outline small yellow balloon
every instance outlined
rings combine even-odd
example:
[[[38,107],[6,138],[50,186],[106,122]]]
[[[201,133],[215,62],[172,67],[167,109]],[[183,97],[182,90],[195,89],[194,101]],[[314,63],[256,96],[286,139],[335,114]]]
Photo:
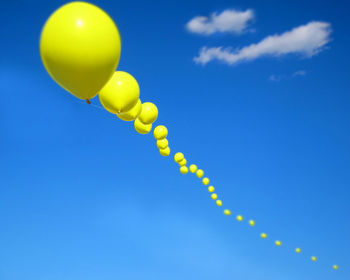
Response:
[[[183,174],[187,174],[189,171],[188,167],[186,166],[181,166],[180,168],[180,172]]]
[[[175,154],[174,157],[175,162],[179,163],[180,162],[184,159],[184,154],[180,152],[179,152]]]
[[[204,175],[204,171],[202,169],[198,169],[196,173],[198,178],[202,178]]]
[[[158,140],[160,140],[166,138],[168,135],[168,129],[163,125],[158,125],[154,130],[154,137]]]
[[[117,114],[125,113],[131,110],[137,103],[139,99],[140,93],[140,89],[138,84],[136,80],[133,76],[126,72],[120,71],[116,71],[112,77],[102,89],[99,94],[99,98],[102,104],[106,110],[112,113],[119,113]],[[140,114],[142,114],[142,110]]]
[[[125,121],[132,121],[136,119],[140,113],[141,111],[142,106],[141,101],[139,98],[135,106],[129,111],[125,113],[117,114],[117,116],[121,119]]]
[[[191,173],[195,173],[196,172],[198,168],[197,165],[193,164],[192,165],[191,163],[190,168]]]
[[[160,151],[161,155],[165,156],[169,156],[171,151],[169,147],[164,148],[166,149],[160,149]]]
[[[333,265],[333,269],[336,270],[340,269],[339,268],[339,266],[337,265]]]
[[[244,219],[245,218],[241,215],[239,215],[235,218],[239,221],[243,221]]]
[[[278,246],[282,246],[282,242],[278,240],[274,242],[276,243],[275,244]]]
[[[152,129],[152,124],[147,124],[149,125],[143,124],[143,123],[138,120],[140,119],[136,119],[134,123],[134,126],[137,132],[139,132],[141,134],[148,134]]]
[[[209,186],[211,187],[208,187],[209,192],[213,193],[215,191],[215,187],[213,186]]]
[[[157,140],[157,147],[160,149],[166,149],[164,148],[168,147],[169,143],[167,139],[165,138],[164,138],[160,140]]]
[[[315,256],[312,256],[311,259],[311,260],[315,262],[319,259]]]
[[[184,157],[179,163],[180,166],[184,166],[187,165],[187,161]]]
[[[261,238],[265,239],[269,236],[265,233],[261,233],[260,237],[261,235]]]
[[[218,196],[216,193],[213,193],[211,196],[212,199],[215,200],[219,197]]]
[[[150,102],[146,102],[142,104],[142,108],[141,112],[139,116],[140,121],[145,124],[151,124],[155,122],[157,120],[158,116],[158,109],[155,104],[154,104]]]
[[[224,214],[228,216],[232,214],[232,211],[228,209],[225,209],[224,212]]]
[[[121,40],[118,28],[110,16],[97,6],[84,2],[71,2],[61,7],[52,14],[46,22],[41,33],[40,46],[41,58],[46,69],[53,79],[65,89],[77,97],[81,99],[87,100],[95,97],[112,76],[118,66],[121,52]]]
[[[297,248],[295,249],[296,253],[301,253],[302,252],[301,248]]]
[[[206,177],[205,178],[204,177],[202,181],[204,185],[208,185],[210,183],[210,179]]]
[[[222,206],[223,204],[221,200],[216,200],[216,204],[219,206]]]
[[[253,220],[250,220],[249,222],[250,226],[255,226],[256,224],[257,223]]]

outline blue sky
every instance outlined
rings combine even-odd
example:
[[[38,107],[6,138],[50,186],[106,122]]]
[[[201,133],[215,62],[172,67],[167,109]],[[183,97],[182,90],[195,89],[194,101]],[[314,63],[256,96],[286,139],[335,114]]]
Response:
[[[348,2],[340,1],[93,1],[111,15],[119,26],[123,41],[121,61],[118,68],[133,74],[140,84],[142,100],[156,103],[160,111],[157,124],[165,124],[169,130],[169,141],[173,152],[182,151],[190,163],[197,163],[212,180],[227,207],[257,221],[255,228],[236,222],[234,217],[226,217],[210,198],[206,189],[194,175],[182,175],[173,159],[160,156],[152,135],[138,135],[131,123],[123,122],[108,112],[88,105],[63,90],[52,80],[43,67],[39,52],[39,40],[41,29],[47,17],[65,1],[5,1],[1,5],[1,46],[0,89],[2,100],[0,112],[0,222],[0,280],[67,280],[206,279],[276,280],[349,279],[350,193],[350,102],[348,74],[350,40],[349,31]],[[277,56],[279,49],[273,41],[268,54],[254,48],[262,56],[232,63],[232,58],[218,60],[216,55],[204,64],[194,61],[203,47],[224,49],[233,54],[272,35],[280,35],[313,21],[327,23],[329,28],[321,41],[317,41],[319,29],[311,30],[316,39],[294,48],[294,52]],[[219,28],[209,18],[214,12],[218,16],[227,9],[242,12],[250,9],[252,13],[247,21]],[[198,16],[209,17],[199,28],[190,30],[186,25]],[[270,234],[269,240],[260,240],[259,235],[263,230]],[[278,238],[284,242],[280,249],[272,243]],[[294,253],[295,246],[303,247],[302,256]],[[310,261],[311,254],[319,257],[317,264]],[[334,272],[331,266],[336,263],[342,268]],[[197,34],[204,28],[213,34]]]

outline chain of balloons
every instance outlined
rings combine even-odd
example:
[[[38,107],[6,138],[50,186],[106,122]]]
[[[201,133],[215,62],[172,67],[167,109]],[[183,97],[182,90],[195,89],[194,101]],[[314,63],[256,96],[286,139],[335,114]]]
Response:
[[[150,102],[141,102],[139,84],[133,76],[126,72],[116,70],[119,63],[121,52],[121,37],[117,26],[113,20],[105,11],[94,5],[84,2],[72,2],[62,6],[53,13],[46,22],[42,31],[40,42],[40,51],[42,60],[47,71],[56,82],[73,95],[91,104],[91,99],[98,95],[101,103],[105,109],[125,121],[133,121],[136,131],[142,134],[151,133],[153,124],[158,119],[158,109],[156,105]],[[181,173],[186,174],[190,172],[196,174],[208,188],[211,197],[220,208],[224,205],[215,190],[215,186],[210,185],[210,179],[204,176],[205,172],[194,164],[188,165],[187,160],[182,153],[176,153],[174,157],[175,162],[179,164]],[[153,132],[161,155],[169,156],[171,152],[167,138],[169,130],[163,125],[158,125]],[[222,214],[230,216],[234,213],[229,209],[224,209]],[[236,220],[242,223],[245,219],[242,215],[237,215]],[[256,224],[256,220],[249,220],[248,224],[253,228]],[[268,239],[268,234],[264,232],[259,236],[264,239]],[[275,246],[282,246],[282,241],[276,239]],[[299,254],[303,252],[301,248],[296,248],[295,252]],[[311,256],[311,260],[315,262],[319,259],[315,256]],[[339,265],[333,265],[333,269],[339,269]]]

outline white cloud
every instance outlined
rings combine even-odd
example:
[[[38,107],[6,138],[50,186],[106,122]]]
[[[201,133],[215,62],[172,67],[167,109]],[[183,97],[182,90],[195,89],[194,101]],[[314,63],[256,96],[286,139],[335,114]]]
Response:
[[[213,34],[217,32],[229,32],[237,34],[240,34],[247,30],[247,26],[254,17],[254,12],[250,9],[245,11],[229,10],[224,10],[221,14],[214,13],[209,16],[211,17],[199,16],[195,17],[186,24],[186,28],[191,32],[200,34],[209,35]]]
[[[283,79],[292,79],[299,76],[305,76],[307,73],[307,71],[303,70],[298,70],[291,74],[273,74],[269,76],[269,80],[273,82],[278,82],[282,80]]]
[[[300,76],[304,76],[308,73],[304,70],[299,70],[295,72],[292,74],[292,77]]]
[[[216,47],[209,48],[204,46],[200,51],[199,56],[194,58],[195,62],[204,65],[213,60],[218,60],[228,64],[233,65],[245,61],[251,61],[263,56],[280,56],[290,54],[300,54],[306,57],[311,57],[322,51],[325,45],[330,41],[331,25],[326,22],[313,21],[307,24],[295,28],[282,34],[272,35],[265,38],[258,43],[247,46],[239,49],[231,50],[230,48]]]

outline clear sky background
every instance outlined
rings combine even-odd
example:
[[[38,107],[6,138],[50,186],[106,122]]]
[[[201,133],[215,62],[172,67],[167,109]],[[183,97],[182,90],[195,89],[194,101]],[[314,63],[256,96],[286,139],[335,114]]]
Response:
[[[168,126],[172,152],[182,151],[190,163],[197,163],[211,179],[227,207],[258,222],[255,228],[235,221],[234,217],[226,217],[210,198],[207,190],[195,176],[181,174],[172,157],[164,158],[159,154],[153,135],[139,135],[130,124],[105,111],[88,105],[66,92],[53,81],[43,67],[39,52],[39,41],[41,29],[49,15],[65,1],[15,1],[1,0],[0,137],[0,280],[116,280],[194,280],[230,279],[249,280],[340,280],[349,279],[350,249],[350,116],[349,73],[350,25],[348,1],[131,1],[92,1],[109,13],[119,26],[123,40],[121,61],[118,69],[134,74],[140,85],[142,100],[156,103],[160,111],[157,123]],[[324,22],[331,25],[326,42],[316,55],[301,52],[278,56],[265,56],[231,65],[215,59],[202,66],[194,61],[202,47],[231,47],[230,52],[237,53],[243,47],[259,42],[270,35],[281,34],[312,21]],[[186,24],[197,16],[209,16],[215,12],[219,14],[228,9],[243,11],[250,9],[255,13],[242,31],[200,35],[187,29]],[[271,237],[263,241],[258,235],[264,230]],[[300,256],[293,251],[298,245],[305,251]],[[283,240],[283,247],[273,246],[276,239]],[[310,255],[319,256],[319,262],[311,262]],[[339,271],[331,270],[334,263],[341,265]],[[92,102],[99,105],[96,97]]]

